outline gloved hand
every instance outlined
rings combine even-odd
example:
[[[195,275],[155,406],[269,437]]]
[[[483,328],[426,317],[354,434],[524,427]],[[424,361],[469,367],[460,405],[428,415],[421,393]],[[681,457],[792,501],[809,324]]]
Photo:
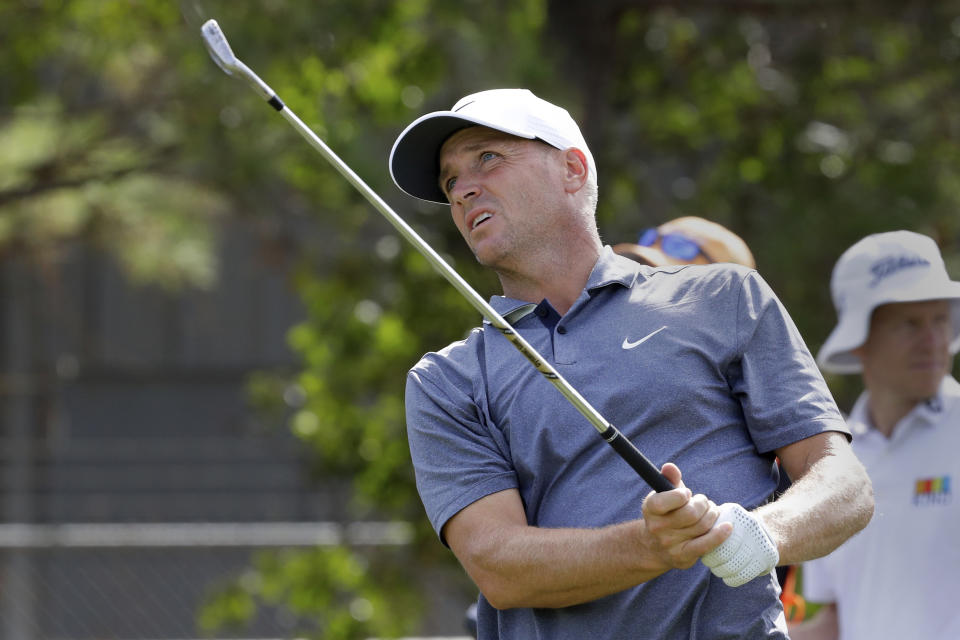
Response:
[[[720,506],[720,514],[714,526],[727,522],[733,522],[733,531],[727,539],[712,551],[702,556],[701,561],[718,577],[722,578],[725,584],[732,587],[738,587],[762,575],[768,574],[776,565],[779,560],[779,553],[775,543],[759,519],[753,516],[737,503],[725,503]]]

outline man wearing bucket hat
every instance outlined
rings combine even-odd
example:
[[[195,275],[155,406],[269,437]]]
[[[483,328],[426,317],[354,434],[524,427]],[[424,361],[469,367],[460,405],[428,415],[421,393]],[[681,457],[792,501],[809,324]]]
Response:
[[[960,478],[960,384],[949,374],[954,354],[960,346],[960,282],[950,280],[934,240],[907,230],[870,235],[850,247],[835,265],[830,288],[839,320],[817,357],[822,368],[835,373],[861,373],[865,388],[848,417],[854,448],[872,478],[876,495],[876,515],[866,529],[827,557],[804,565],[804,594],[808,600],[827,603],[813,620],[791,631],[791,637],[856,639],[960,638],[960,609],[956,602],[956,580],[960,572],[960,501],[953,498],[954,485]]]
[[[772,565],[821,556],[866,524],[873,509],[869,481],[848,445],[846,427],[814,362],[781,304],[755,271],[732,264],[654,269],[617,255],[601,242],[596,226],[597,170],[580,129],[566,111],[521,89],[501,89],[466,96],[450,109],[418,118],[398,137],[390,157],[390,171],[399,188],[420,199],[450,205],[451,218],[479,262],[495,271],[504,292],[490,303],[592,403],[653,461],[677,488],[656,494],[602,443],[582,417],[497,331],[485,325],[437,353],[426,354],[408,375],[406,401],[408,435],[418,489],[431,523],[479,587],[478,632],[480,639],[686,637],[786,638],[786,629]],[[767,503],[777,484],[776,455],[796,483],[779,501]],[[711,553],[729,539],[743,541],[728,558]],[[739,520],[718,522],[722,506]]]

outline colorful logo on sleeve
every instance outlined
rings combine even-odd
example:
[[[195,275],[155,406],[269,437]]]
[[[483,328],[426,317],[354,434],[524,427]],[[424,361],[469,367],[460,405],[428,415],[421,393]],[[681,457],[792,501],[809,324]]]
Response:
[[[949,504],[952,498],[951,487],[951,475],[937,477],[916,479],[915,484],[913,502],[916,506],[935,505],[942,505]]]

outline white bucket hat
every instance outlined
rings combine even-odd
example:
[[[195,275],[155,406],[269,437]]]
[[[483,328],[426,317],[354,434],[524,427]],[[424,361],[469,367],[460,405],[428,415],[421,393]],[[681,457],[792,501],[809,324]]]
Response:
[[[868,337],[871,315],[875,308],[888,303],[911,302],[945,299],[950,301],[953,330],[950,348],[953,354],[960,348],[960,282],[952,281],[948,275],[938,247],[932,239],[924,235],[908,231],[895,231],[870,235],[853,245],[842,254],[833,271],[831,282],[831,293],[838,317],[838,323],[818,353],[817,361],[824,370],[839,373],[857,373],[862,370],[861,361],[850,351],[862,345]]]
[[[590,173],[596,178],[596,166],[579,127],[566,110],[542,99],[525,89],[495,89],[472,94],[461,99],[448,111],[433,112],[420,117],[410,124],[395,141],[389,158],[389,167],[392,178],[399,188],[416,198],[447,205],[448,201],[439,184],[439,154],[444,141],[457,131],[470,126],[480,125],[526,139],[539,139],[559,149],[578,148],[586,156]]]

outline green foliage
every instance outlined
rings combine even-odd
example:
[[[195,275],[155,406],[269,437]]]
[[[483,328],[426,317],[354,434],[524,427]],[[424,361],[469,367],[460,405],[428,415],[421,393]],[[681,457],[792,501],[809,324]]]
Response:
[[[290,345],[301,355],[305,367],[296,380],[306,400],[290,421],[293,431],[313,448],[324,472],[352,476],[359,506],[375,507],[392,515],[420,519],[417,502],[406,439],[403,406],[404,373],[431,344],[435,348],[462,336],[478,321],[475,311],[448,286],[437,286],[437,276],[422,256],[407,249],[394,255],[395,239],[388,235],[380,244],[380,255],[355,254],[340,261],[336,277],[319,280],[310,272],[304,272],[297,281],[310,318],[290,332]],[[377,281],[360,300],[357,285],[372,276]],[[400,290],[393,283],[402,278],[407,284]]]
[[[42,259],[55,260],[63,246],[80,237],[114,254],[136,281],[174,288],[186,285],[209,287],[215,283],[212,224],[225,212],[227,199],[222,191],[199,175],[184,170],[179,152],[191,134],[177,106],[179,70],[165,60],[164,51],[186,49],[176,8],[162,2],[140,3],[77,1],[68,3],[5,2],[0,31],[6,54],[0,68],[10,87],[0,95],[7,107],[0,118],[0,254],[18,250]]]
[[[293,637],[332,640],[361,640],[372,637],[395,638],[411,631],[419,614],[417,601],[406,587],[409,583],[390,566],[372,567],[369,557],[346,548],[261,552],[254,559],[252,568],[238,580],[211,591],[197,623],[201,632],[209,636],[226,630],[241,632],[247,629],[262,611],[269,611],[280,619],[287,620],[287,630]]]

